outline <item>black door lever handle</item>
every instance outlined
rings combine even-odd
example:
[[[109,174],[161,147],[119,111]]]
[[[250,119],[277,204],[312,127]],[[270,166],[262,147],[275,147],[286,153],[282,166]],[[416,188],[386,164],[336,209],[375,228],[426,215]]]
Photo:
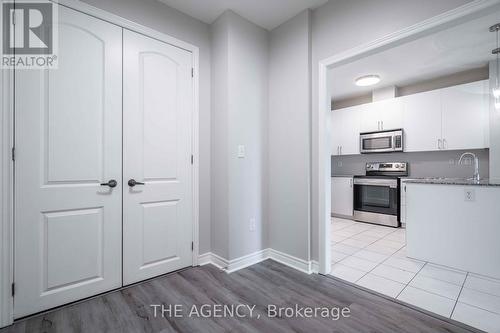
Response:
[[[102,183],[99,185],[104,186],[110,186],[108,187],[113,188],[117,186],[118,184],[116,180],[113,179],[111,180],[106,183]]]
[[[131,178],[128,182],[128,185],[131,187],[133,187],[137,185],[145,185],[145,183],[141,182],[137,182],[136,180],[132,179]]]

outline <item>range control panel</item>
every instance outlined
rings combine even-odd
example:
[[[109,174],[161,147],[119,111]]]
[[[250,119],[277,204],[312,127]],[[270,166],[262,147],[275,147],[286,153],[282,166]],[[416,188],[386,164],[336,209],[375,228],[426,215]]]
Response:
[[[408,169],[408,163],[406,162],[371,162],[366,164],[366,168],[365,168],[367,173],[372,172],[383,173],[385,172],[392,173],[396,172],[407,173]]]

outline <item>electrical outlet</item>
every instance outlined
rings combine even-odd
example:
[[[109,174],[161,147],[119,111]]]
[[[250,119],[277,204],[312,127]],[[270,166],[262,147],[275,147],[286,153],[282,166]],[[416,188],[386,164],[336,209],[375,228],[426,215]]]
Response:
[[[475,190],[473,189],[465,189],[464,192],[464,198],[466,202],[474,202],[475,200]]]
[[[252,233],[253,232],[256,230],[256,221],[253,217],[252,219],[250,219],[249,229]]]

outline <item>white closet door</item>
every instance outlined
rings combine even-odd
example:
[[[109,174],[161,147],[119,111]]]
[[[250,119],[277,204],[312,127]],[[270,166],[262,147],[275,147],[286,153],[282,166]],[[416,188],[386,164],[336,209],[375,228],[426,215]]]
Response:
[[[193,86],[191,74],[192,56],[190,52],[139,34],[124,30],[124,183],[123,258],[124,270],[123,274],[124,284],[129,284],[192,265],[192,229],[193,225],[192,202],[192,169],[191,162],[192,132]],[[141,183],[134,186],[127,185],[131,180]]]
[[[121,173],[122,164],[121,47],[122,30],[116,26],[61,6],[59,10],[59,68],[52,70],[16,70],[16,115],[15,210],[15,317],[17,318],[100,293],[121,286],[121,198],[122,194]],[[112,179],[119,183],[114,188],[99,185]]]

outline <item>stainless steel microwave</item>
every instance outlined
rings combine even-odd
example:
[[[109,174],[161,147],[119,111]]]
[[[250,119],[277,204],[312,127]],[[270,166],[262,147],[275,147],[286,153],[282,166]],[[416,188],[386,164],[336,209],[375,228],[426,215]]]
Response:
[[[403,129],[399,129],[395,130],[392,130],[362,133],[360,135],[360,151],[362,154],[371,153],[402,152],[403,152],[404,142]]]

